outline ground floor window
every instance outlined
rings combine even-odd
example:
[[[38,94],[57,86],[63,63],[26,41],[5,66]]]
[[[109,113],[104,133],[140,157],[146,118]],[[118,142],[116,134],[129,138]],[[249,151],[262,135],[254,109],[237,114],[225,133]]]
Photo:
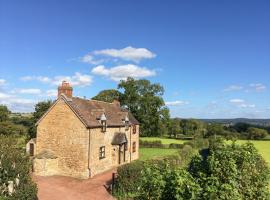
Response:
[[[136,153],[136,142],[133,142],[132,149],[133,154],[135,151]]]
[[[101,159],[105,158],[105,146],[101,146],[99,149],[99,159]]]

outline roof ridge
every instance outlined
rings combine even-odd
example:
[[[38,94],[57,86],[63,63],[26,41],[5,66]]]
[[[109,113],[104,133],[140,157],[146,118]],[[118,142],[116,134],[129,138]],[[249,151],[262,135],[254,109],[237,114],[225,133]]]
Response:
[[[111,104],[115,105],[114,104],[113,102],[109,103],[111,102],[102,101],[93,99],[88,100],[90,101],[94,101],[104,103]]]

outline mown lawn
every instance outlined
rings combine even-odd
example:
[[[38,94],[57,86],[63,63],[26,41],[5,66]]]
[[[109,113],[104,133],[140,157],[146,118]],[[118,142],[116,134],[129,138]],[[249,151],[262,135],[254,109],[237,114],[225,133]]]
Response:
[[[185,141],[189,141],[187,140],[182,140],[165,138],[151,137],[140,137],[140,140],[145,141],[152,141],[161,140],[162,144],[169,144],[173,143],[180,144],[184,143]]]
[[[156,158],[160,158],[170,155],[176,154],[179,151],[176,149],[168,149],[152,148],[140,148],[139,150],[140,156],[140,160],[146,160]]]

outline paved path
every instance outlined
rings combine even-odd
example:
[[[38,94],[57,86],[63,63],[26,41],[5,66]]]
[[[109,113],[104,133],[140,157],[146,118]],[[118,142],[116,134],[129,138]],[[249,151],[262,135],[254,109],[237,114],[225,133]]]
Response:
[[[103,174],[95,176],[94,178],[85,180],[76,179],[68,177],[58,176],[45,177],[37,176],[33,176],[33,180],[37,183],[38,187],[38,196],[39,200],[113,200],[114,198],[109,194],[104,186],[107,182],[111,180],[113,170]]]

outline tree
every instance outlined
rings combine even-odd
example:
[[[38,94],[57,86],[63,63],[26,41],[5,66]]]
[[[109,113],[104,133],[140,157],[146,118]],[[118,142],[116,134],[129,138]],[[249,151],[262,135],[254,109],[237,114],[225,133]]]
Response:
[[[224,129],[222,125],[217,123],[212,123],[214,124],[208,124],[207,127],[207,135],[209,138],[209,136],[224,135]]]
[[[111,103],[112,102],[114,101],[112,100],[118,100],[122,99],[120,98],[122,94],[117,90],[113,89],[108,89],[110,90],[104,90],[98,93],[99,94],[94,97],[91,99],[96,100],[103,101]]]
[[[33,114],[34,123],[35,122],[37,122],[47,110],[51,107],[52,103],[52,101],[50,100],[46,100],[48,101],[43,101],[36,104],[35,106],[35,110]]]
[[[9,200],[33,200],[37,199],[37,189],[36,184],[33,183],[30,174],[29,169],[31,169],[31,165],[30,161],[23,148],[19,148],[18,144],[20,140],[18,138],[9,136],[0,136],[0,199]],[[13,190],[9,190],[7,187],[13,185]]]
[[[171,119],[170,121],[169,132],[170,130],[170,135],[175,137],[176,139],[177,135],[178,135],[182,133],[182,127],[180,125],[180,120],[176,119]]]
[[[165,120],[169,118],[169,114],[168,110],[165,106],[164,101],[162,97],[164,90],[162,86],[158,84],[153,84],[149,81],[144,79],[140,80],[136,80],[130,77],[126,79],[128,80],[123,80],[119,83],[118,88],[124,90],[121,96],[120,101],[122,105],[127,107],[131,112],[138,120],[141,124],[141,129],[142,135],[147,136],[158,136],[163,134],[160,129],[160,125]]]
[[[0,135],[8,135],[6,136],[10,135],[25,136],[27,135],[27,128],[22,125],[17,125],[9,121],[4,121],[6,122],[0,122]]]
[[[268,135],[268,132],[266,130],[258,128],[251,127],[247,129],[248,137],[248,139],[256,139],[254,140],[258,139],[262,139]]]
[[[12,113],[8,110],[7,106],[1,105],[0,106],[0,122],[2,122],[8,120],[9,114]]]
[[[35,110],[33,114],[32,119],[31,118],[32,123],[31,127],[29,129],[29,135],[31,138],[35,138],[36,136],[36,128],[35,123],[41,118],[43,114],[47,112],[47,111],[51,106],[53,102],[49,100],[48,101],[44,101],[40,102],[35,105]]]

